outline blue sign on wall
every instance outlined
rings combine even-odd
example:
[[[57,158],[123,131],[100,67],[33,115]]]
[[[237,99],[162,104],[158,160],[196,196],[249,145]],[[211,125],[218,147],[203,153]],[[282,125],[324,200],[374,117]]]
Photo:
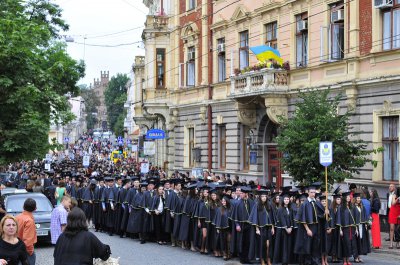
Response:
[[[163,130],[157,129],[153,129],[148,131],[147,130],[146,139],[165,139],[165,132]]]

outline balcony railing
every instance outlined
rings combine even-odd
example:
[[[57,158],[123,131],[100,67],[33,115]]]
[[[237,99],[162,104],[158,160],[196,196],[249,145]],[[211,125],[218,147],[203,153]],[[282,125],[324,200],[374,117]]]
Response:
[[[166,28],[168,25],[169,18],[168,16],[160,15],[148,15],[147,17],[146,24],[145,22],[146,29],[159,29]]]
[[[288,82],[289,78],[288,74],[286,70],[278,69],[265,68],[257,71],[253,71],[231,77],[231,90],[230,97],[242,97],[256,95],[260,95],[265,93],[278,92],[284,92],[288,91]]]

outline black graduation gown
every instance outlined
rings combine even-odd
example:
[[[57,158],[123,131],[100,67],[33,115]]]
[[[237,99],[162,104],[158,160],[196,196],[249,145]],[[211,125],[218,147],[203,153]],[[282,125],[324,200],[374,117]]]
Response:
[[[248,207],[245,206],[244,200],[240,200],[233,205],[230,219],[232,220],[232,226],[231,249],[231,254],[238,254],[242,253],[244,244],[249,244],[243,240],[250,237],[251,229],[250,230],[249,219],[250,212],[256,203],[252,199],[248,199]],[[239,232],[236,231],[236,226],[241,226],[241,231]],[[245,246],[249,248],[249,245]]]
[[[337,225],[338,211],[341,208],[337,208],[335,211],[332,207],[328,210],[330,211],[330,216],[331,218],[329,222],[329,227],[333,229],[331,235],[327,235],[327,246],[328,250],[327,251],[328,255],[335,257],[342,256],[342,249],[340,231],[340,226]]]
[[[293,237],[292,237],[294,221],[294,218],[292,210],[285,207],[280,207],[277,212],[275,229],[276,233],[275,238],[275,243],[276,247],[274,248],[274,252],[273,263],[292,263],[294,260],[293,256],[292,241]],[[292,228],[291,234],[287,234],[286,228]]]
[[[136,192],[130,204],[131,210],[131,214],[130,212],[128,223],[127,232],[132,233],[140,233],[142,232],[144,216],[146,214],[141,206],[141,203],[143,199],[144,194],[141,192]]]
[[[151,191],[145,191],[142,198],[140,205],[144,212],[143,216],[141,233],[149,233],[153,232],[154,228],[154,226],[152,220],[151,212],[146,212],[146,209],[150,210],[151,206],[152,207],[154,195],[155,195],[155,191]]]
[[[179,236],[181,225],[181,221],[183,212],[182,212],[185,199],[183,196],[179,195],[177,195],[177,196],[174,202],[175,202],[172,209],[171,210],[174,215],[173,230],[172,234],[175,239],[179,238]]]
[[[320,243],[320,228],[319,230],[320,220],[318,219],[324,218],[324,208],[319,201],[315,201],[315,212],[312,204],[308,199],[300,206],[295,220],[298,224],[294,253],[302,255],[311,255],[314,257],[321,256],[319,247]],[[309,237],[303,224],[307,224],[313,235],[312,237]]]
[[[274,212],[271,208],[268,212],[264,206],[262,209],[258,209],[258,204],[254,204],[249,217],[249,221],[253,228],[251,230],[249,254],[249,259],[253,260],[257,258],[267,259],[266,246],[266,240],[270,240],[268,257],[273,259],[273,250],[271,242],[272,238],[271,230],[274,225],[275,227],[275,219]],[[260,235],[256,234],[256,228],[260,229]]]
[[[174,220],[171,215],[171,209],[173,206],[175,202],[174,202],[176,199],[176,193],[173,191],[175,190],[166,190],[164,191],[165,195],[165,203],[164,207],[165,213],[163,216],[164,218],[163,222],[165,226],[165,232],[167,233],[171,233],[173,229],[173,224]]]
[[[93,209],[94,207],[93,216],[93,222],[95,225],[97,229],[100,223],[101,211],[101,201],[100,203],[101,197],[102,189],[100,186],[96,186],[95,191],[94,189],[94,194]]]
[[[137,191],[135,188],[130,188],[127,192],[124,202],[123,202],[125,206],[123,213],[121,225],[120,229],[123,232],[127,231],[127,228],[131,211],[132,211],[131,205],[132,205],[133,198]]]
[[[123,218],[125,210],[127,207],[126,197],[128,193],[128,189],[123,188],[119,188],[117,198],[115,214],[116,215],[115,220],[115,229],[116,233],[121,234],[125,229],[121,231],[122,218]]]
[[[115,205],[116,195],[114,188],[106,187],[108,188],[105,188],[102,194],[102,200],[101,198],[102,203],[105,208],[106,212],[102,211],[105,216],[105,226],[108,228],[112,229],[114,228],[115,216]]]
[[[183,206],[181,219],[180,230],[178,239],[182,241],[192,241],[193,239],[193,220],[192,215],[196,205],[197,200],[193,197],[187,196],[184,202]]]
[[[366,212],[366,211],[363,205],[359,208],[355,206],[353,207],[354,215],[356,222],[358,231],[358,235],[356,237],[356,242],[357,250],[356,255],[366,255],[371,252],[369,234],[367,227],[368,218]]]
[[[207,239],[208,237],[208,243],[209,249],[214,250],[218,249],[217,248],[217,240],[216,242],[217,236],[217,230],[215,226],[212,221],[214,220],[216,213],[217,210],[219,206],[217,203],[211,201],[210,204],[210,217],[209,221],[207,221],[209,224],[208,230],[208,234]]]
[[[215,239],[215,244],[214,246],[217,251],[226,251],[230,248],[227,244],[228,237],[231,233],[232,226],[231,225],[231,220],[230,222],[229,217],[231,214],[231,209],[229,209],[223,206],[221,206],[216,209],[215,210],[215,214],[213,219],[212,224],[218,232],[217,232],[214,241]]]
[[[82,199],[82,209],[84,212],[88,220],[92,219],[94,210],[93,207],[94,195],[94,191],[90,189],[90,185],[83,190]]]
[[[356,223],[353,210],[352,208],[340,206],[337,213],[337,221],[336,219],[337,224],[341,229],[343,233],[343,236],[341,236],[341,241],[342,251],[338,257],[341,258],[348,258],[356,255],[356,242],[355,238],[356,230]]]

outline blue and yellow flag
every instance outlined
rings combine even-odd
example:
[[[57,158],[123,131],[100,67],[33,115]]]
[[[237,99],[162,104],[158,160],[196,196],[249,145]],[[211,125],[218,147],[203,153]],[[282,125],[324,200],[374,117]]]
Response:
[[[251,47],[250,46],[250,50],[255,54],[257,59],[262,62],[263,61],[270,60],[270,59],[274,60],[280,64],[283,64],[283,59],[282,59],[280,54],[279,51],[269,46],[265,45],[259,45],[261,46]]]

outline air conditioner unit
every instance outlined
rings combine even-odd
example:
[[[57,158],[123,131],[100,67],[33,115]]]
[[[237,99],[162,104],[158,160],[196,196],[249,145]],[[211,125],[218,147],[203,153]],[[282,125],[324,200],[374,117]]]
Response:
[[[308,29],[308,21],[306,20],[301,20],[297,22],[297,31],[304,31]]]
[[[192,51],[188,53],[188,59],[189,61],[194,60],[195,60],[195,53],[196,52]]]
[[[344,9],[341,9],[337,10],[333,12],[332,11],[331,17],[331,21],[334,22],[339,22],[344,20]]]
[[[393,7],[393,0],[374,0],[374,7],[376,8],[383,9],[381,8]]]
[[[219,43],[217,49],[218,53],[222,53],[225,52],[225,43]]]

